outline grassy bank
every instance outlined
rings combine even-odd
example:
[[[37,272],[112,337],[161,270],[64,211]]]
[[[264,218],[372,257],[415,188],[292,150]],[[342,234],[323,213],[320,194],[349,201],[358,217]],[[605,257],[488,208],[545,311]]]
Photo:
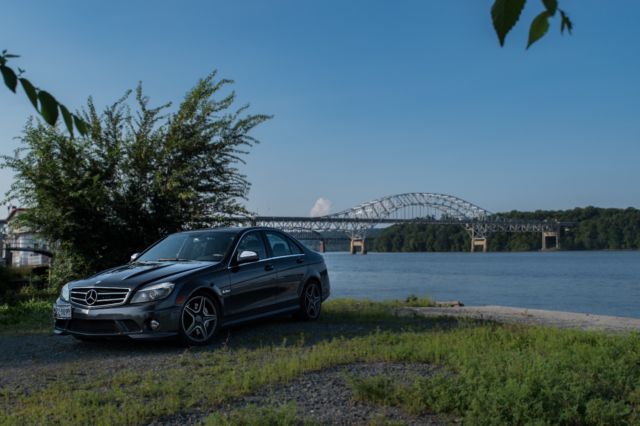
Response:
[[[51,330],[52,324],[52,300],[47,300],[34,299],[10,304],[0,304],[0,335],[9,334],[43,333]]]
[[[470,424],[637,424],[640,420],[640,341],[639,335],[612,336],[599,333],[523,327],[441,319],[397,318],[390,313],[391,308],[403,305],[399,302],[380,303],[350,300],[335,300],[326,304],[323,319],[318,324],[298,323],[285,327],[258,325],[259,333],[245,334],[233,330],[209,348],[179,350],[167,365],[124,367],[117,370],[92,371],[92,375],[77,375],[73,365],[59,367],[54,380],[25,394],[21,388],[0,389],[0,423],[141,424],[160,417],[199,408],[212,411],[236,397],[249,394],[269,384],[287,382],[302,374],[343,364],[377,362],[426,363],[438,366],[437,373],[429,377],[415,377],[410,383],[397,381],[395,377],[349,377],[355,398],[377,404],[401,407],[409,413],[437,412],[460,418]],[[299,424],[295,406],[287,405],[283,407],[249,407],[228,415],[214,414],[208,420],[210,424],[277,424],[267,419],[280,418],[282,424]]]

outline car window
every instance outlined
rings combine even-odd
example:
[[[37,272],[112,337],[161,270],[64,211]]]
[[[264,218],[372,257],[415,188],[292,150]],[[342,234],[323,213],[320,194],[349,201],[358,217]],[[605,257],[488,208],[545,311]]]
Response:
[[[136,260],[141,261],[151,261],[174,260],[209,261],[216,262],[222,260],[227,253],[237,233],[233,232],[219,231],[213,231],[207,232],[197,231],[195,232],[187,232],[170,235],[152,247]]]
[[[256,252],[261,260],[267,257],[267,253],[264,244],[263,240],[258,232],[250,232],[244,236],[238,245],[237,254],[238,254],[245,250],[250,251]]]
[[[291,238],[287,238],[292,254],[301,254],[305,253],[303,251]]]
[[[220,261],[225,255],[233,239],[233,235],[230,235],[225,238],[222,238],[214,234],[203,234],[195,236],[185,248],[185,254],[187,258],[202,261]]]
[[[292,254],[290,246],[288,241],[282,236],[276,233],[270,232],[266,232],[267,239],[269,243],[273,257],[287,256]]]

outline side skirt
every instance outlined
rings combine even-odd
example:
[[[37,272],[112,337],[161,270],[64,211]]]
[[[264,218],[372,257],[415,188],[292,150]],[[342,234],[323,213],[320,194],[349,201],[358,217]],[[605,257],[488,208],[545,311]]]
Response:
[[[221,327],[225,327],[235,325],[242,323],[247,322],[266,317],[269,317],[287,313],[292,313],[297,311],[301,308],[296,305],[276,310],[252,315],[238,318],[229,319],[224,321]]]

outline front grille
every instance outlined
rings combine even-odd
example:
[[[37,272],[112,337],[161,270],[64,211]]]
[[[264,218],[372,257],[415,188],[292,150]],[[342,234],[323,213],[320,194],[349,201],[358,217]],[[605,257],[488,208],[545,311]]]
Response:
[[[70,299],[73,303],[89,307],[101,307],[121,305],[125,302],[130,291],[129,289],[121,288],[95,287],[80,287],[71,289]]]
[[[91,320],[73,319],[68,321],[67,328],[68,330],[77,332],[86,333],[98,333],[111,334],[120,333],[120,330],[115,321],[111,320]]]
[[[106,320],[84,319],[58,320],[55,321],[55,328],[61,330],[67,330],[73,332],[92,334],[121,334],[142,332],[142,328],[133,320]]]

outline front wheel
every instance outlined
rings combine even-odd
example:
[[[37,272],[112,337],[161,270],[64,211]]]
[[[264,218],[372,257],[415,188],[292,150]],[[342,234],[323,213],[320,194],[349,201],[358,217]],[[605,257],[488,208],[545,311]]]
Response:
[[[219,328],[220,320],[219,308],[217,302],[210,296],[203,294],[197,294],[190,297],[183,307],[180,322],[180,336],[183,342],[188,345],[205,345],[209,343],[215,335]]]
[[[301,297],[300,310],[297,316],[299,318],[306,321],[315,321],[320,317],[322,300],[320,285],[316,282],[310,282],[305,287]]]

